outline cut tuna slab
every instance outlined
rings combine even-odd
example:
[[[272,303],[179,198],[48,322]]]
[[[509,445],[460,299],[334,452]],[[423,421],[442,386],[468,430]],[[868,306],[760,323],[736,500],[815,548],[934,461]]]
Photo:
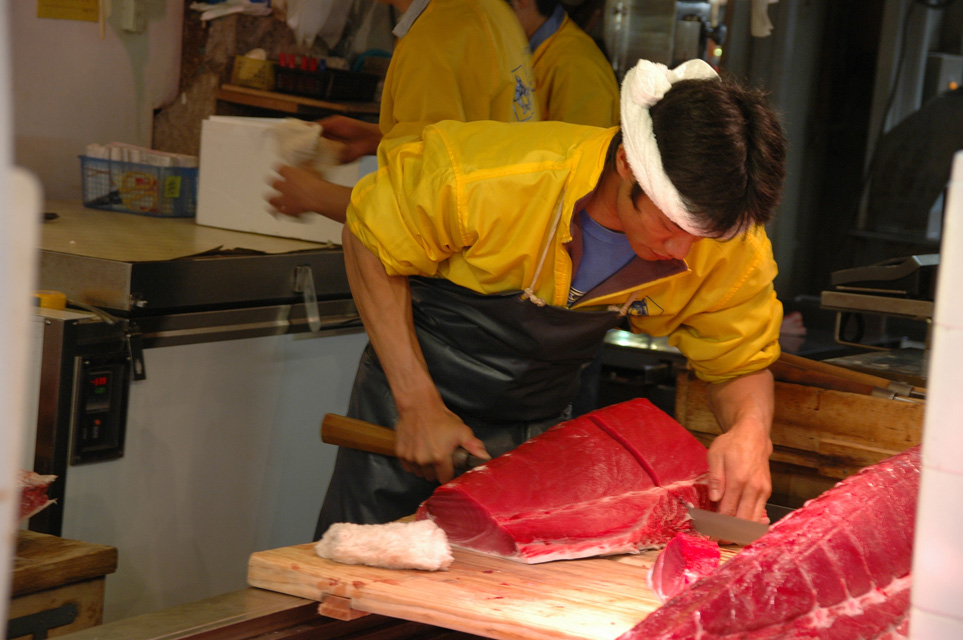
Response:
[[[778,522],[764,535],[708,576],[694,583],[618,640],[728,640],[811,639],[844,640],[894,639],[906,637],[911,579],[910,575],[915,515],[921,466],[919,446],[858,472]]]
[[[670,541],[660,553],[648,575],[649,586],[661,602],[665,602],[681,592],[686,586],[711,573],[718,567],[721,557],[721,551],[718,543],[704,536],[695,533],[681,532]]]
[[[437,489],[418,509],[418,519],[432,518],[444,531],[453,545],[528,563],[635,552],[664,544],[677,533],[690,527],[685,505],[708,506],[705,476],[707,472],[706,447],[674,420],[645,399],[637,399],[601,409],[553,427],[510,452],[464,474]]]

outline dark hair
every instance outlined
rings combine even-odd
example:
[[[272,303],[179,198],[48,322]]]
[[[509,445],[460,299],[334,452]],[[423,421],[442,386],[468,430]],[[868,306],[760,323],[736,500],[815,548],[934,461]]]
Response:
[[[688,210],[701,218],[706,235],[719,236],[769,221],[779,200],[785,176],[786,139],[777,115],[768,105],[767,95],[760,90],[743,87],[728,79],[686,80],[675,83],[662,99],[650,108],[654,131],[665,173],[676,188]]]
[[[550,17],[560,3],[560,0],[536,0],[536,7],[540,15],[544,17]]]

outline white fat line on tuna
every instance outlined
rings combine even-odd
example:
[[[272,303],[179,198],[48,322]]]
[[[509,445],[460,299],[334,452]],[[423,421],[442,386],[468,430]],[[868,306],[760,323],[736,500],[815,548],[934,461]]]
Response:
[[[830,627],[835,620],[842,616],[850,617],[859,615],[865,612],[867,608],[886,602],[891,597],[911,587],[911,573],[904,576],[895,579],[883,588],[874,588],[855,598],[851,597],[841,603],[827,607],[814,608],[811,613],[800,616],[801,620],[808,618],[816,630]]]
[[[884,588],[875,588],[857,598],[851,598],[843,603],[823,608],[814,608],[810,613],[783,621],[782,624],[795,623],[800,620],[804,621],[808,619],[813,629],[822,629],[829,628],[841,615],[846,616],[858,615],[864,612],[866,608],[872,605],[881,603],[905,590],[909,590],[911,585],[911,573],[894,580]],[[751,638],[756,630],[748,631],[740,631],[736,636],[720,636],[716,634],[707,632],[702,625],[701,611],[696,610],[694,614],[695,620],[695,633],[692,640],[724,640],[731,637],[740,639]],[[895,623],[885,631],[894,632],[899,623]],[[894,640],[903,636],[893,635]],[[854,600],[859,602],[850,602]]]

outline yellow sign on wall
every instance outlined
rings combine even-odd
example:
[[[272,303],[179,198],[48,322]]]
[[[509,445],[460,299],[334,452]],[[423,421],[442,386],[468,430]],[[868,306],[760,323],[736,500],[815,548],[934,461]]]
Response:
[[[37,0],[37,18],[45,18],[88,21],[95,22],[99,21],[99,13],[101,0]]]

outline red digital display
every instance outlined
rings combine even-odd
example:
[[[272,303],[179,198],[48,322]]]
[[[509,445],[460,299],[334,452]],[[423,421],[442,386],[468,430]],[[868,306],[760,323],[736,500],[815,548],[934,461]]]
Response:
[[[106,409],[109,405],[111,390],[111,372],[97,372],[88,374],[88,389],[87,410],[99,410]]]

